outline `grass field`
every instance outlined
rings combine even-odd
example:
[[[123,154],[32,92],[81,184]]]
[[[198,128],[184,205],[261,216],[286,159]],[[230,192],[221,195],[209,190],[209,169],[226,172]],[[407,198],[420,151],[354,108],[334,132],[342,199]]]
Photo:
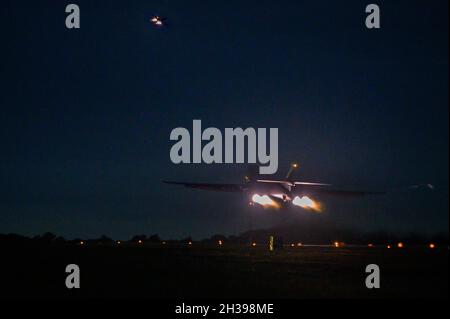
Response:
[[[4,278],[1,287],[1,297],[16,298],[22,297],[33,298],[182,298],[420,298],[448,298],[448,247],[438,247],[432,250],[425,247],[411,247],[387,249],[383,247],[289,247],[277,252],[269,252],[264,246],[218,246],[194,243],[193,245],[169,244],[98,246],[80,245],[42,246],[2,247],[1,267]],[[65,287],[65,266],[73,263],[79,265],[81,272],[81,289],[69,290]],[[381,268],[381,289],[370,290],[365,287],[365,266],[375,263]]]

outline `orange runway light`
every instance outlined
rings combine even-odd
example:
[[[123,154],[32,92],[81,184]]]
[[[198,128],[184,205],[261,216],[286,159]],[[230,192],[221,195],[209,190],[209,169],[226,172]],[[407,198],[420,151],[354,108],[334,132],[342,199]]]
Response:
[[[340,247],[340,243],[336,241],[335,243],[334,241],[334,245],[337,249],[338,248]]]
[[[399,248],[403,248],[404,246],[405,245],[401,242],[397,244],[398,249]]]
[[[432,244],[429,244],[429,248],[432,249],[434,249],[436,247],[434,243],[430,243]]]

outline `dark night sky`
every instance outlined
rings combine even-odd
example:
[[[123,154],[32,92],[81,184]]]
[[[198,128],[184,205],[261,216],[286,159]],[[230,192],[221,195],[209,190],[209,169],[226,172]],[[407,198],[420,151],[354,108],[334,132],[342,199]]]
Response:
[[[305,221],[308,213],[296,210],[280,214],[248,209],[244,196],[196,191],[162,184],[164,179],[212,182],[241,182],[246,170],[245,165],[173,165],[169,157],[171,129],[181,126],[191,129],[193,119],[201,119],[204,127],[279,127],[279,174],[283,175],[292,160],[303,164],[297,178],[370,189],[424,183],[436,184],[435,192],[418,191],[353,201],[326,199],[323,220],[360,228],[426,232],[448,230],[449,138],[448,105],[448,1],[375,1],[381,8],[382,30],[365,29],[365,7],[371,1],[77,1],[81,11],[81,30],[69,30],[64,27],[66,1],[13,1],[0,2],[1,65],[0,126],[0,233],[14,232],[29,235],[50,231],[69,237],[106,235],[125,238],[138,233],[157,233],[165,237],[193,236],[199,238],[217,233],[234,234],[250,228]],[[169,25],[166,29],[153,29],[148,19],[156,13],[167,17]]]

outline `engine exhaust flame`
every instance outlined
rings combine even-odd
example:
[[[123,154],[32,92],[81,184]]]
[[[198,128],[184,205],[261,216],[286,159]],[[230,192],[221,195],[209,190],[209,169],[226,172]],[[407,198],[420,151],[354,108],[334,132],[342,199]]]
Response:
[[[321,204],[318,202],[317,202],[306,196],[301,197],[297,196],[292,200],[292,203],[297,206],[301,207],[305,209],[312,210],[316,212],[320,212],[321,210]]]
[[[262,195],[256,194],[252,196],[252,201],[255,203],[259,204],[264,207],[278,207],[278,204],[273,201],[269,196],[265,195]]]

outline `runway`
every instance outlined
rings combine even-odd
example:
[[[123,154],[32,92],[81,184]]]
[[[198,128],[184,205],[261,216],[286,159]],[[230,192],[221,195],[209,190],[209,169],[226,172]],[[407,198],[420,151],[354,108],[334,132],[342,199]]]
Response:
[[[8,248],[4,250],[3,273],[8,275],[1,294],[11,298],[19,297],[54,298],[101,298],[106,297],[125,298],[129,297],[150,298],[359,298],[448,298],[448,247],[409,247],[388,249],[384,247],[344,246],[338,248],[332,245],[292,247],[288,245],[281,251],[269,252],[265,245],[221,245],[195,243],[189,244],[126,244],[106,246],[88,245]],[[70,263],[78,264],[81,270],[81,289],[68,291],[64,286],[65,266]],[[365,269],[368,264],[377,264],[381,271],[381,288],[369,290],[365,285]]]

